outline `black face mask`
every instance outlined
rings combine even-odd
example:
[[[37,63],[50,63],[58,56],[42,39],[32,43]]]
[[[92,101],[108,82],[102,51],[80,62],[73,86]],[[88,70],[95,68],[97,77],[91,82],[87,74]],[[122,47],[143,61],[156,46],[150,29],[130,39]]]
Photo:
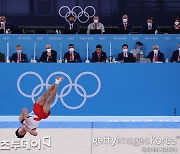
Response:
[[[75,22],[72,20],[69,21],[71,24]]]

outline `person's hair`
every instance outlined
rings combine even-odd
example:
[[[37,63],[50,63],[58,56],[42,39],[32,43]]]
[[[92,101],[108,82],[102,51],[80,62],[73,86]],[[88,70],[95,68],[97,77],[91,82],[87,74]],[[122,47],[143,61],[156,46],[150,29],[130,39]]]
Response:
[[[153,16],[152,18],[151,16],[146,19],[148,20],[152,20],[153,22]]]
[[[68,18],[69,20],[72,16],[75,20],[75,18],[72,14],[71,15],[70,14]]]
[[[156,43],[155,45],[154,43],[153,48],[156,47],[159,49],[159,47]]]
[[[95,17],[97,17],[99,18],[99,15],[94,15],[93,19]]]
[[[122,49],[125,45],[128,49],[128,45],[127,44],[123,44],[122,47]]]
[[[19,127],[15,132],[15,133],[18,139],[19,138],[23,138],[24,137],[26,133],[24,135],[20,135],[18,131],[19,131]]]
[[[179,16],[178,18],[177,16],[175,19],[174,17],[174,21],[178,20],[179,22],[180,20]]]
[[[136,45],[143,46],[143,44],[139,41],[135,43],[138,44]]]
[[[19,44],[15,46],[17,47],[15,48],[19,47],[23,47]]]
[[[98,44],[97,46],[96,44],[96,48],[101,48],[102,50],[102,45]]]
[[[122,18],[125,16],[129,17],[128,16],[127,14],[123,14]]]
[[[69,44],[69,47],[72,46],[74,47],[74,44]]]

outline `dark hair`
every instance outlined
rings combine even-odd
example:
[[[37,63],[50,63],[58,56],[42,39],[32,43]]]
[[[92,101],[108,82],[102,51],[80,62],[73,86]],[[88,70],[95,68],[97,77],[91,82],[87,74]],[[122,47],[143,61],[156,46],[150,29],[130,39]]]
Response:
[[[176,20],[180,21],[180,18],[178,17],[177,17],[173,20],[176,21]]]
[[[19,43],[18,45],[17,43],[16,48],[18,47],[22,47]]]
[[[72,46],[74,47],[74,44],[69,44],[69,47]]]
[[[128,45],[127,44],[123,44],[122,47],[122,49],[125,45],[128,49]]]
[[[68,18],[69,20],[71,16],[72,17],[75,19],[76,18],[72,15],[71,14]]]
[[[135,43],[137,44],[135,45],[143,46],[143,44],[139,41]]]
[[[149,16],[151,17],[146,18],[153,21],[153,17]]]
[[[15,133],[18,139],[19,138],[23,138],[24,137],[26,133],[24,135],[20,135],[18,131],[19,131],[19,127],[15,132]]]
[[[102,48],[102,45],[98,44],[97,46],[96,44],[96,48]]]
[[[99,15],[95,14],[94,17],[98,17],[99,19]]]

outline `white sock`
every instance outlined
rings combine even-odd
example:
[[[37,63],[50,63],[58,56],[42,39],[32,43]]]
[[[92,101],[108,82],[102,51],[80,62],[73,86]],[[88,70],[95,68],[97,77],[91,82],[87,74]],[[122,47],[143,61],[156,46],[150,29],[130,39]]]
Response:
[[[55,79],[55,84],[59,84],[60,83],[62,79],[60,77],[59,79]]]

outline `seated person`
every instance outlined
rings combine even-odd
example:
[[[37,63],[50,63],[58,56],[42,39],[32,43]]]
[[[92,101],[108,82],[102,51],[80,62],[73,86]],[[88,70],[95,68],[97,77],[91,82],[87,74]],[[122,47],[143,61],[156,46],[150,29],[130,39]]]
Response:
[[[127,44],[123,44],[122,47],[122,52],[118,54],[117,61],[122,62],[124,62],[124,59],[128,59],[128,58],[132,60],[132,62],[135,62],[135,57],[134,59],[133,54],[128,52],[128,45]]]
[[[4,33],[9,34],[13,33],[11,32],[17,29],[17,26],[11,23],[6,21],[6,17],[4,16],[0,16],[0,22],[1,26],[0,24],[0,29],[4,30]]]
[[[57,62],[57,53],[54,49],[53,51],[50,44],[46,44],[46,51],[42,52],[42,54],[39,60],[39,62],[48,62],[52,63],[55,62],[53,63]]]
[[[5,62],[5,54],[0,52],[0,62]]]
[[[171,62],[180,62],[180,42],[178,45],[178,50],[175,50],[172,55],[171,60]]]
[[[134,57],[135,59],[136,57],[136,61],[140,61],[140,58],[144,58],[144,54],[142,50],[143,46],[143,44],[139,41],[135,43],[137,44],[136,45],[135,49],[131,50],[130,53],[132,53]]]
[[[105,32],[104,25],[103,24],[99,22],[99,16],[95,15],[93,18],[93,23],[89,24],[87,30],[87,34],[90,34],[90,30],[101,30],[101,34],[103,34]]]
[[[147,20],[147,22],[145,26],[143,26],[143,28],[141,32],[143,34],[155,34],[158,30],[157,31],[157,26],[154,24],[152,16],[151,18],[150,16]]]
[[[176,19],[175,17],[174,24],[171,28],[171,29],[170,33],[175,34],[179,34],[180,32],[180,19],[177,17]]]
[[[126,14],[122,16],[122,20],[121,24],[120,24],[118,29],[118,33],[127,34],[128,34],[132,32],[132,27],[130,23],[128,21],[128,14],[127,16]]]
[[[76,63],[81,62],[82,62],[81,58],[79,54],[79,53],[74,50],[74,44],[69,44],[69,51],[64,54],[64,61],[67,62],[65,61],[70,62],[75,62],[73,63],[78,62]]]
[[[95,62],[106,62],[107,56],[106,57],[106,52],[103,52],[102,50],[102,46],[98,44],[97,46],[96,44],[96,51],[92,53],[92,60],[90,61]]]
[[[164,57],[164,53],[160,52],[159,50],[159,46],[155,44],[154,46],[153,44],[153,51],[150,51],[147,56],[146,58],[150,58],[151,62],[164,62],[165,61]]]
[[[79,33],[79,25],[75,23],[75,17],[71,15],[70,15],[68,19],[69,22],[65,24],[64,29],[64,34],[68,33],[69,34],[75,34]]]
[[[23,62],[28,62],[27,55],[23,53],[22,52],[22,47],[19,43],[19,45],[16,45],[16,50],[17,52],[12,54],[12,56],[10,60],[12,62],[18,62],[16,63]]]

